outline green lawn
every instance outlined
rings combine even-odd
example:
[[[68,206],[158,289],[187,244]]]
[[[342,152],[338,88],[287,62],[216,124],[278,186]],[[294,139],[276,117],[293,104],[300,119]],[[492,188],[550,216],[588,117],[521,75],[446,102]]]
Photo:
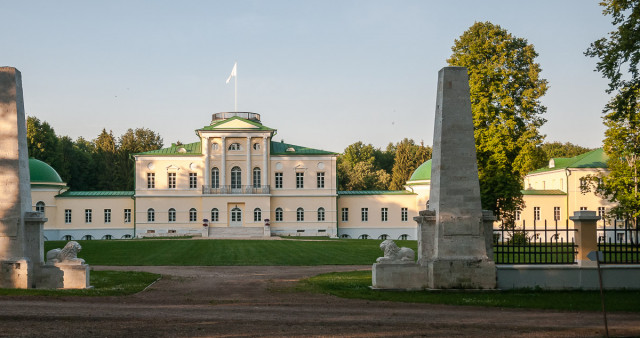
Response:
[[[514,308],[529,308],[580,311],[600,311],[601,307],[599,291],[553,291],[531,290],[487,291],[423,291],[403,292],[372,290],[368,287],[372,284],[371,271],[355,271],[349,272],[322,274],[299,282],[298,290],[329,294],[345,298],[420,303],[484,306]],[[607,311],[617,311],[640,312],[640,291],[605,291],[605,297]]]
[[[91,265],[140,266],[166,265],[181,266],[218,266],[285,265],[302,266],[325,265],[364,265],[373,264],[383,253],[379,248],[380,240],[231,240],[204,240],[168,239],[166,240],[118,240],[78,241],[82,246],[82,250],[78,255]],[[46,241],[45,250],[64,247],[65,241]],[[416,250],[417,241],[397,241],[398,245],[410,247]]]
[[[158,279],[160,275],[151,273],[130,271],[126,272],[118,271],[90,271],[90,284],[94,288],[77,290],[78,289],[56,290],[34,289],[0,289],[0,295],[33,295],[56,296],[119,296],[133,294],[141,291]]]

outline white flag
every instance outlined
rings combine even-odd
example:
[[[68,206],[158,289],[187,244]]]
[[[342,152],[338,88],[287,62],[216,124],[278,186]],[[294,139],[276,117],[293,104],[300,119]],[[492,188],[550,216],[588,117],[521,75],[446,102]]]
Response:
[[[227,85],[229,83],[232,77],[236,77],[237,75],[237,62],[235,62],[231,73],[230,75],[226,81]]]

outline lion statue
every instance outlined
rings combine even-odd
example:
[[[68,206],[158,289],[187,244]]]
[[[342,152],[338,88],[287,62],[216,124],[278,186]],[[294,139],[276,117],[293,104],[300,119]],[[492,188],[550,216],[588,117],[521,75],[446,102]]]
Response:
[[[380,245],[380,249],[384,252],[384,257],[380,257],[375,261],[378,263],[413,263],[414,261],[415,254],[413,250],[405,247],[399,248],[393,240],[388,239],[383,241]]]
[[[81,245],[75,241],[70,241],[61,249],[57,248],[48,251],[46,255],[48,265],[52,265],[56,263],[67,264],[84,264],[84,260],[77,257],[77,253],[82,249]]]

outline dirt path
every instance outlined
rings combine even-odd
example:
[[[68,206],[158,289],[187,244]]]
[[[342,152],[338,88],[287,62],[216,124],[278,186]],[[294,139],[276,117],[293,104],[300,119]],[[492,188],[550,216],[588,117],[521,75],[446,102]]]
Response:
[[[15,337],[71,336],[76,337],[204,337],[208,336],[231,337],[256,336],[352,336],[359,337],[382,336],[482,336],[497,337],[516,336],[595,337],[603,335],[601,313],[569,312],[411,304],[340,299],[332,296],[278,291],[293,285],[299,279],[325,272],[369,269],[369,266],[267,267],[97,267],[96,270],[131,270],[161,273],[163,278],[143,292],[130,297],[0,297],[0,336]],[[610,335],[618,336],[640,336],[640,314],[609,314]]]

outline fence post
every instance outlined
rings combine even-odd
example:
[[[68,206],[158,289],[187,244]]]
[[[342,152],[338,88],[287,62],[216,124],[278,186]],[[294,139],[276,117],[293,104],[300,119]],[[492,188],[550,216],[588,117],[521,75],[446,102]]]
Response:
[[[583,211],[575,211],[573,216],[569,218],[574,222],[574,228],[576,229],[575,242],[577,246],[577,251],[576,261],[579,266],[596,266],[597,262],[589,260],[586,255],[592,251],[597,251],[597,222],[600,218],[595,211],[581,210]]]

